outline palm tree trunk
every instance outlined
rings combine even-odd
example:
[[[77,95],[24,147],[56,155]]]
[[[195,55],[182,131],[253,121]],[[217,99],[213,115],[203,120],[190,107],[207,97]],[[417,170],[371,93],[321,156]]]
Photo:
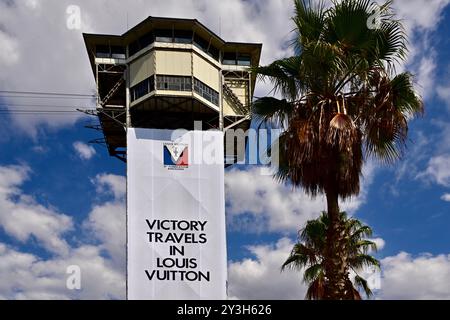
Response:
[[[325,273],[327,280],[327,285],[325,289],[325,299],[332,300],[340,300],[349,298],[349,294],[346,290],[346,279],[348,278],[347,255],[346,251],[345,230],[341,220],[338,199],[338,194],[334,188],[329,188],[326,193],[328,214],[330,221],[329,228],[327,231],[327,235],[325,253],[324,257]]]

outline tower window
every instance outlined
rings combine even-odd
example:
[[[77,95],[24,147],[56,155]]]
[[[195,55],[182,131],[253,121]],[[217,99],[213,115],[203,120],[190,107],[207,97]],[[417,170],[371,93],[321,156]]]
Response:
[[[223,63],[225,65],[236,65],[236,53],[234,52],[225,52],[223,56],[222,64]]]
[[[193,34],[192,31],[188,30],[175,30],[174,33],[174,42],[177,43],[183,43],[188,44],[192,43]]]
[[[251,56],[248,54],[238,54],[237,59],[237,65],[244,66],[250,66],[251,64]]]
[[[134,101],[142,97],[155,90],[155,84],[154,77],[152,74],[152,76],[142,81],[130,89],[131,101]]]
[[[157,29],[159,30],[155,30],[155,38],[156,42],[161,42],[172,43],[173,41],[173,34],[172,30],[166,29]]]
[[[158,90],[183,91],[192,91],[192,82],[191,77],[181,76],[180,76],[157,75],[157,85],[156,85]]]
[[[194,91],[208,101],[217,106],[219,105],[219,93],[213,89],[208,86],[204,83],[196,78],[194,78]]]

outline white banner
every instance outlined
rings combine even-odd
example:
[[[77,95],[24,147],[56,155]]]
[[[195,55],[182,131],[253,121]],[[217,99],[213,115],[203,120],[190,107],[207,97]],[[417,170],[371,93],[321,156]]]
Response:
[[[223,132],[215,131],[181,131],[128,128],[127,140],[127,279],[128,299],[226,299],[227,266],[225,224]]]

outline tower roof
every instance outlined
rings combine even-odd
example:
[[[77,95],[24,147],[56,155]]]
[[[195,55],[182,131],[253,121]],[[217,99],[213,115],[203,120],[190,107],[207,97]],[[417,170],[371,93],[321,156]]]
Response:
[[[196,19],[175,18],[163,17],[154,17],[150,16],[121,35],[83,33],[85,43],[89,56],[93,72],[95,69],[95,47],[99,45],[124,46],[128,45],[132,43],[149,32],[156,29],[191,30],[217,48],[226,52],[231,52],[235,51],[241,53],[250,54],[254,65],[259,63],[262,46],[261,42],[259,43],[227,42]]]

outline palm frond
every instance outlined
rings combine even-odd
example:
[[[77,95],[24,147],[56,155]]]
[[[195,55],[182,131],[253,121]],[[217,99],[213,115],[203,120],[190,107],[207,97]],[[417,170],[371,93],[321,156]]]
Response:
[[[324,289],[327,285],[327,280],[324,267],[325,262],[324,257],[326,250],[327,232],[331,222],[326,212],[322,212],[319,218],[307,221],[306,226],[299,231],[298,243],[294,247],[290,255],[283,265],[282,270],[288,268],[303,271],[303,281],[309,285],[306,297],[308,299],[324,299]],[[366,267],[380,269],[380,263],[377,259],[368,254],[369,249],[376,250],[376,244],[372,241],[364,237],[372,235],[372,230],[360,221],[354,218],[349,218],[345,212],[340,212],[340,216],[343,226],[343,232],[347,234],[348,241],[345,253],[347,257],[348,267],[354,271],[361,270]],[[359,276],[355,281],[354,286],[349,277],[346,281],[347,298],[360,300],[361,296],[355,286],[364,289],[367,284],[364,279]]]
[[[351,232],[351,239],[354,241],[356,241],[365,237],[371,237],[373,233],[372,229],[368,226],[356,225],[357,229]]]
[[[320,40],[322,28],[325,22],[327,12],[323,1],[315,2],[314,3],[310,0],[294,0],[295,10],[295,14],[292,20],[294,21],[296,28],[295,30],[296,34],[295,45],[297,45],[297,49],[301,50],[301,49],[305,43],[317,41]]]
[[[377,250],[377,246],[375,242],[368,240],[358,240],[354,245],[361,251],[365,253],[370,252],[368,251],[376,252]]]
[[[297,243],[294,247],[290,255],[287,260],[283,264],[281,268],[283,272],[287,268],[300,270],[309,264],[316,264],[319,257],[313,248],[308,247],[301,243]]]
[[[361,253],[349,258],[349,265],[350,265],[356,270],[361,270],[365,267],[374,267],[378,269],[380,269],[380,263],[377,259],[372,256],[365,254]]]
[[[356,275],[354,279],[354,281],[357,287],[363,289],[368,299],[369,298],[374,294],[368,285],[367,281],[358,275]]]
[[[325,296],[325,289],[326,285],[325,280],[325,276],[322,274],[316,278],[309,286],[307,290],[307,292],[305,296],[305,299],[310,300],[320,300],[324,298]]]
[[[282,127],[289,118],[294,110],[293,104],[289,102],[285,99],[282,100],[271,97],[264,97],[260,98],[253,102],[252,107],[252,118],[261,123],[265,123],[269,121],[273,121]]]
[[[360,47],[365,45],[365,41],[370,41],[370,31],[367,27],[367,21],[370,15],[371,1],[367,0],[351,1],[353,0],[343,0],[341,1],[334,1],[334,5],[330,11],[326,27],[326,32],[325,36],[327,41],[331,43],[340,43],[342,47],[349,51],[358,51]]]
[[[310,283],[314,281],[323,274],[324,270],[322,265],[320,264],[314,264],[309,267],[304,271],[304,275],[303,278],[305,283]]]
[[[365,114],[361,116],[365,124],[365,147],[367,156],[377,158],[386,163],[392,163],[401,157],[406,146],[406,142],[408,131],[408,119],[423,112],[423,105],[421,100],[414,91],[412,81],[412,76],[406,72],[398,75],[391,80],[386,75],[381,77],[376,86],[377,93],[364,108]]]
[[[293,56],[293,57],[277,60],[267,66],[260,66],[249,69],[254,73],[258,75],[259,79],[263,81],[268,80],[273,84],[273,91],[275,94],[279,92],[283,97],[293,101],[297,100],[301,88],[301,84],[298,80],[300,77],[301,66],[302,60],[300,56]]]
[[[391,83],[393,99],[393,104],[397,110],[398,110],[407,117],[411,117],[423,114],[424,110],[423,107],[423,103],[420,97],[416,93],[414,89],[413,82],[413,76],[407,72],[399,74],[392,79]]]

